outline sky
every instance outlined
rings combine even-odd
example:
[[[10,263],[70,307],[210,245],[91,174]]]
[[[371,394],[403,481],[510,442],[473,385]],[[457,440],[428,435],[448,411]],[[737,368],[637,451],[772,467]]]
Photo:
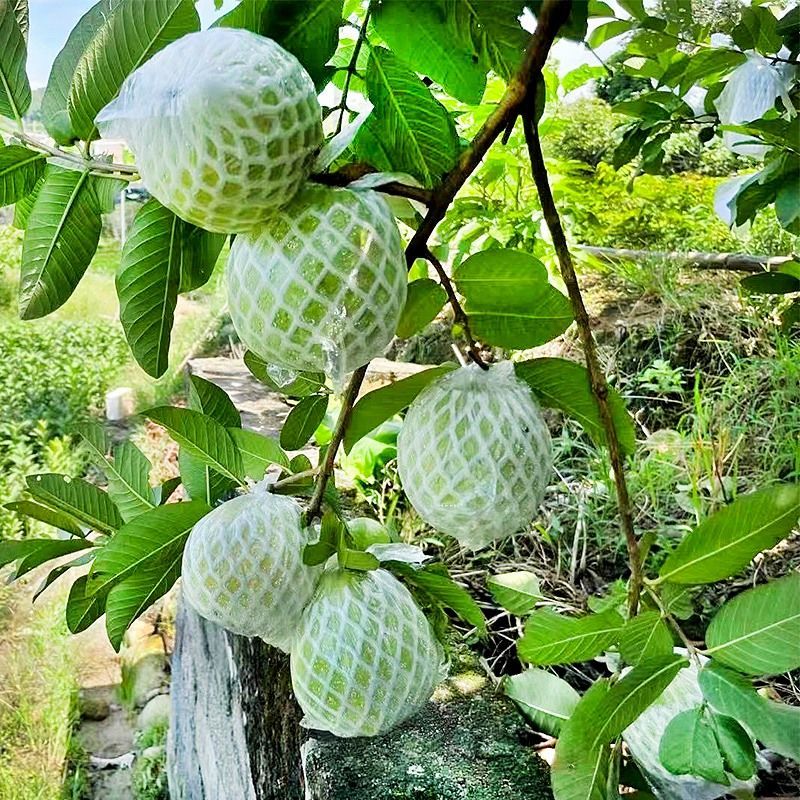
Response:
[[[28,56],[28,74],[33,88],[40,88],[46,85],[52,63],[58,53],[63,46],[71,30],[83,14],[94,4],[97,0],[29,0],[31,20],[30,26]],[[581,46],[574,43],[561,41],[554,47],[554,55],[559,59],[559,71],[564,72],[581,64],[590,62],[591,58]],[[205,29],[215,17],[236,5],[236,0],[225,0],[221,12],[215,11],[213,0],[197,0],[197,8]]]

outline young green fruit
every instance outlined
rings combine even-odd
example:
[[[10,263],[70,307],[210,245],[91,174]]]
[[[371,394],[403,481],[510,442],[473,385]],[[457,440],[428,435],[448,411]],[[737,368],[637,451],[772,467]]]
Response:
[[[226,502],[201,519],[190,535],[183,555],[182,584],[185,599],[196,612],[207,619],[237,634],[260,637],[269,644],[288,652],[299,625],[302,611],[312,596],[321,568],[303,565],[302,552],[309,536],[301,525],[301,509],[292,498],[273,494],[258,486],[254,491]]]
[[[436,684],[443,676],[443,652],[429,623],[403,584],[383,568],[367,572],[354,572],[335,568],[324,572],[311,602],[304,613],[291,656],[291,671],[294,693],[305,714],[301,724],[312,729],[328,731],[340,737],[373,736],[385,733],[415,713],[429,698]]]
[[[289,205],[265,223],[259,231],[237,237],[231,249],[226,272],[229,307],[234,326],[245,345],[268,363],[291,369],[324,371],[338,380],[382,353],[394,334],[406,298],[407,276],[400,235],[393,217],[384,200],[373,191],[355,191],[308,185]]]
[[[215,28],[187,35],[158,52],[125,80],[119,95],[97,117],[98,127],[105,137],[124,138],[132,150],[143,182],[154,197],[182,218],[205,229],[222,233],[248,231],[292,198],[307,178],[315,155],[323,139],[320,107],[313,82],[297,59],[273,41],[242,29]]]
[[[448,373],[427,386],[411,404],[398,438],[398,468],[403,487],[411,503],[423,519],[433,527],[456,538],[464,548],[478,549],[497,539],[507,537],[526,527],[536,515],[552,473],[552,444],[547,426],[528,386],[516,378],[512,363],[504,362],[484,370],[474,364]]]

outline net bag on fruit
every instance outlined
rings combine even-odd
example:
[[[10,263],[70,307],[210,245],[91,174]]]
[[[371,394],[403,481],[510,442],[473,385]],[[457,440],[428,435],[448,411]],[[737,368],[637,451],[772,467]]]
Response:
[[[257,231],[236,238],[226,268],[229,310],[241,342],[267,363],[292,370],[319,370],[341,383],[345,375],[383,353],[393,336],[407,296],[407,274],[401,239],[396,222],[384,199],[371,190],[334,189],[308,184],[287,207],[278,212]]]
[[[462,546],[475,550],[524,529],[536,515],[552,473],[552,444],[547,426],[529,387],[517,378],[512,363],[504,362],[484,370],[473,364],[448,373],[425,388],[411,405],[398,438],[398,467],[403,488],[416,511],[431,526],[458,539]]]
[[[747,61],[733,71],[715,104],[722,125],[739,125],[759,119],[775,105],[776,100],[780,97],[789,114],[794,115],[794,108],[789,95],[789,89],[796,69],[790,65],[774,64],[768,59],[754,52],[747,54]],[[748,134],[732,131],[723,131],[723,141],[728,149],[737,154],[763,158],[768,148]]]
[[[313,82],[298,60],[274,41],[244,30],[216,28],[182,37],[154,55],[126,79],[117,98],[99,113],[96,124],[105,138],[123,138],[132,150],[143,182],[153,196],[185,220],[211,231],[231,233],[249,230],[293,197],[309,174],[316,153],[322,142],[321,112]]]
[[[327,731],[341,737],[374,736],[385,733],[417,712],[430,697],[435,686],[446,674],[444,654],[431,626],[406,587],[384,568],[361,573],[332,568],[322,576],[313,598],[303,615],[300,629],[291,653],[291,673],[294,693],[305,715],[301,724],[308,728]]]

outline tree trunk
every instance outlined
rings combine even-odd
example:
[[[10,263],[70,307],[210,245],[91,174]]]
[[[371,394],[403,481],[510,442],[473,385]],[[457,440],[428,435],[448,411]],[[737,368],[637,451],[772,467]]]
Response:
[[[176,622],[176,641],[172,661],[172,719],[168,743],[169,788],[172,800],[301,800],[303,796],[300,756],[302,733],[299,726],[300,712],[291,693],[288,656],[258,640],[234,635],[205,620],[181,601]]]

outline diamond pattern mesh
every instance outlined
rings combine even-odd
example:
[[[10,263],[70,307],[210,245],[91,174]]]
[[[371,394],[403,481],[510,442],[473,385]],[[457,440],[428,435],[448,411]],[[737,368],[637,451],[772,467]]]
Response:
[[[298,370],[320,370],[338,379],[382,353],[393,336],[406,299],[407,275],[399,231],[387,205],[375,192],[308,186],[279,214],[272,218],[259,232],[237,237],[231,250],[226,271],[230,314],[242,342],[268,363]]]
[[[184,597],[197,613],[237,634],[260,637],[270,644],[288,652],[299,624],[302,611],[312,596],[321,568],[309,568],[302,563],[302,550],[308,539],[300,524],[300,508],[292,499],[258,490],[233,499],[216,508],[196,525],[190,535],[183,555],[182,578]]]
[[[309,728],[328,731],[340,737],[373,736],[386,732],[412,715],[429,699],[435,685],[442,676],[443,652],[427,620],[406,588],[387,571],[380,569],[364,573],[346,572],[335,569],[324,574],[312,601],[303,615],[300,632],[291,651],[291,670],[294,693],[305,714],[302,724]]]
[[[403,487],[411,503],[425,521],[438,530],[453,536],[466,548],[479,549],[495,539],[506,537],[526,527],[535,516],[551,476],[552,466],[552,445],[549,432],[536,402],[527,386],[516,378],[510,361],[491,367],[488,372],[475,365],[460,368],[433,382],[412,403],[398,438],[398,468]]]
[[[152,195],[183,219],[216,232],[240,232],[255,228],[264,218],[291,199],[308,176],[316,152],[322,141],[321,111],[311,79],[297,59],[273,41],[244,30],[217,28],[187,35],[163,49],[127,78],[118,97],[98,115],[98,125],[103,135],[124,138],[134,153],[143,182]]]

